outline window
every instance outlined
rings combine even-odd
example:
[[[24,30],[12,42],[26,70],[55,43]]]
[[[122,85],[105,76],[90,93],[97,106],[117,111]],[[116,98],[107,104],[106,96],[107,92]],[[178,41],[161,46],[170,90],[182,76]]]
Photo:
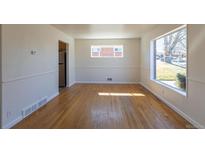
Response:
[[[121,45],[106,45],[100,46],[102,45],[98,45],[96,46],[91,46],[91,57],[97,58],[98,57],[113,57],[118,58],[123,57],[123,46]]]
[[[183,27],[173,32],[156,39],[153,41],[154,53],[154,68],[153,75],[154,79],[172,87],[179,89],[183,91],[186,91],[186,79],[187,53],[187,36],[186,27]]]

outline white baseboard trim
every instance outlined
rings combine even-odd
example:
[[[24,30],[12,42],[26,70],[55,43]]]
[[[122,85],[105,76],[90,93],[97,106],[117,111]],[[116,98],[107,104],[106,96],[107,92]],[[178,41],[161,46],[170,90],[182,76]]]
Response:
[[[164,103],[180,115],[194,126],[197,128],[202,129],[204,129],[205,127],[194,120],[186,114],[176,107],[170,102],[166,100],[166,99],[150,89],[148,86],[141,82],[138,83],[140,84],[152,93]]]
[[[8,129],[12,127],[18,123],[25,118],[22,117],[24,116],[20,116],[18,117],[14,120],[2,127],[4,129]],[[36,111],[40,109],[42,107],[47,104],[54,98],[59,95],[59,92],[56,92],[56,93],[49,97],[47,97],[47,101],[46,104],[45,104],[36,110]]]
[[[8,129],[12,127],[16,124],[22,120],[24,119],[22,118],[24,117],[21,116],[17,117],[17,118],[6,125],[1,128],[6,129]]]
[[[51,96],[47,98],[47,103],[60,94],[58,93],[60,92],[57,92]]]
[[[73,85],[77,82],[73,82],[68,85],[66,86],[69,87],[73,86]]]
[[[112,82],[100,81],[77,81],[74,83],[79,83],[92,84],[137,84],[140,82],[116,82],[110,81]]]

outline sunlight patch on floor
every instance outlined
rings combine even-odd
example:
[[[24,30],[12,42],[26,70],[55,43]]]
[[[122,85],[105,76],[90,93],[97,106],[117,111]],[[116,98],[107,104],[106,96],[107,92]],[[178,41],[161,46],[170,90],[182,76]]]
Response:
[[[144,94],[140,93],[114,93],[102,92],[98,92],[98,95],[101,96],[146,96]]]

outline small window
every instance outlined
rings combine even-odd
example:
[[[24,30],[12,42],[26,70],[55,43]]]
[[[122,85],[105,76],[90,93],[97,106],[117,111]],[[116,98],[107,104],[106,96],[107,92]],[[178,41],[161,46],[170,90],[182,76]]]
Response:
[[[102,46],[99,45],[95,46],[91,46],[91,57],[95,58],[100,57],[110,57],[119,58],[123,57],[123,46],[121,45],[106,45]]]
[[[153,75],[154,79],[174,88],[181,89],[179,90],[186,91],[186,81],[187,75],[186,71],[187,63],[187,36],[186,27],[177,30],[161,37],[156,39],[153,41],[154,53],[154,64]]]

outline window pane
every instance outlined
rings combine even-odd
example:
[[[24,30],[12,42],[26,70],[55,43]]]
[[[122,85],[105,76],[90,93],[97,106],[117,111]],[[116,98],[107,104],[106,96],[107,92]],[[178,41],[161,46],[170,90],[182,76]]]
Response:
[[[115,52],[115,57],[122,57],[123,56],[122,52]]]
[[[173,87],[178,88],[182,90],[186,90],[186,73],[187,53],[187,43],[186,45],[187,39],[186,32],[186,28],[181,29],[175,32],[160,38],[160,39],[155,40],[155,79],[160,81]]]
[[[114,55],[113,47],[104,47],[102,48],[101,49],[100,56],[105,57],[113,57]]]
[[[119,57],[123,57],[123,46],[121,45],[113,46],[115,45],[107,45],[103,46],[97,45],[99,46],[91,46],[91,57],[113,57],[113,58],[117,57],[115,58]]]
[[[99,52],[92,52],[91,57],[99,57]]]

